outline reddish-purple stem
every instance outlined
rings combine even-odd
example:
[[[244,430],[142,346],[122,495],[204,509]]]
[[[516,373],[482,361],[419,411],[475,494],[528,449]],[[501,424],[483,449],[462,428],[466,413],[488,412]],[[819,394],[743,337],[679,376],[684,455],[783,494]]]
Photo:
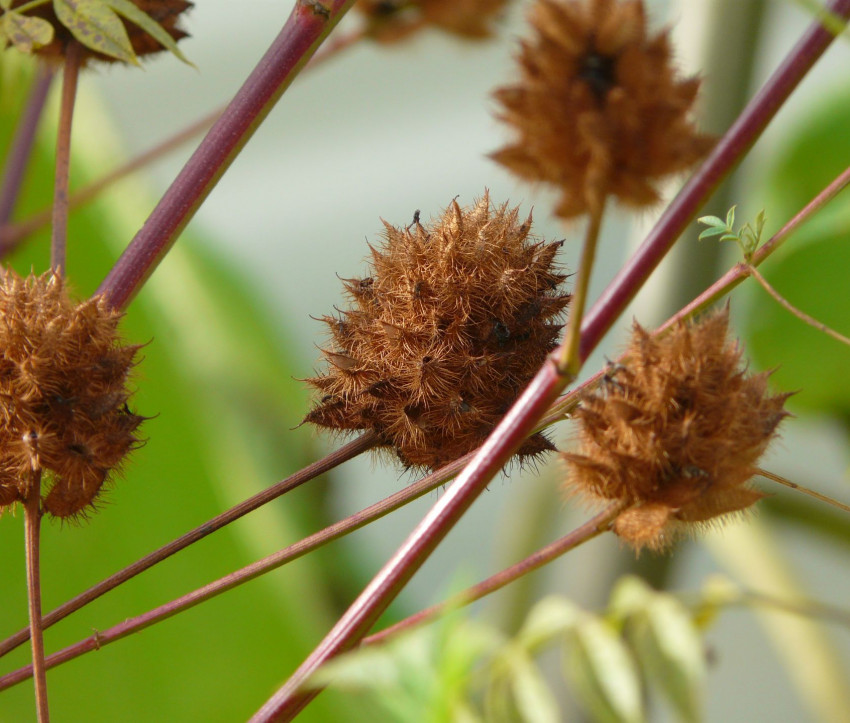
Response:
[[[252,723],[290,720],[317,695],[317,691],[302,691],[303,684],[327,660],[357,645],[378,618],[516,449],[566,382],[550,358],[467,467],[306,660],[252,718]],[[817,22],[812,25],[758,94],[748,105],[703,165],[681,191],[639,250],[612,282],[589,313],[583,325],[581,352],[584,359],[599,342],[714,188],[740,159],[805,74],[835,37]],[[850,13],[850,0],[832,0],[827,9],[844,18]]]
[[[172,555],[287,492],[320,475],[374,446],[376,438],[372,433],[367,432],[337,450],[239,504],[133,563],[43,616],[42,623],[45,629],[123,583]],[[23,629],[0,643],[0,658],[29,639],[29,629]]]
[[[750,101],[730,129],[726,132],[705,162],[675,197],[635,254],[611,282],[585,317],[583,325],[581,355],[584,360],[598,344],[687,226],[709,195],[745,154],[799,83],[833,40],[835,36],[816,20],[809,28],[754,98]],[[850,0],[831,0],[826,9],[845,20],[850,12]]]
[[[381,517],[386,515],[442,485],[463,467],[471,457],[471,453],[380,501],[260,560],[204,586],[151,610],[93,635],[52,654],[46,660],[47,670],[160,622],[196,605],[286,564]],[[31,664],[0,677],[0,692],[33,676]]]
[[[383,642],[388,638],[434,619],[447,612],[470,604],[502,588],[523,576],[545,565],[580,545],[592,539],[608,529],[611,523],[623,507],[618,503],[613,503],[596,515],[564,536],[537,551],[531,555],[443,602],[436,604],[402,620],[397,623],[363,639],[361,646],[376,644]]]
[[[205,137],[96,292],[103,295],[113,307],[124,309],[167,252],[244,145],[325,37],[355,0],[298,0],[283,28],[259,63]]]
[[[92,636],[50,656],[46,661],[49,668],[101,647],[174,615],[224,591],[281,566],[323,545],[390,513],[447,481],[473,457],[470,453],[389,497],[259,561],[157,608]],[[844,171],[788,222],[753,255],[752,264],[758,265],[781,246],[788,236],[850,184],[850,167]],[[598,515],[564,538],[542,549],[525,560],[495,575],[471,589],[476,599],[539,567],[553,557],[567,551],[566,541],[592,525],[598,525],[601,519]],[[749,266],[738,264],[652,333],[658,334],[709,306],[747,278]],[[541,427],[559,421],[584,391],[596,385],[605,374],[602,370],[577,388],[559,399],[542,421]],[[12,686],[32,676],[32,667],[28,666],[0,677],[0,691]],[[444,603],[422,612],[402,622],[406,628],[430,617],[451,603]],[[391,628],[361,641],[365,645],[386,638]],[[342,448],[331,455],[337,457],[354,453],[351,448]],[[280,484],[260,494],[266,496],[286,483]],[[365,439],[361,438],[351,444],[363,443]],[[316,463],[328,462],[327,458]]]
[[[82,45],[75,40],[67,44],[64,62],[60,111],[57,135],[53,202],[52,207],[51,252],[51,266],[55,273],[66,274],[67,225],[69,210],[69,186],[72,122],[77,92],[79,73],[81,67]]]
[[[36,132],[53,76],[52,68],[41,66],[33,83],[23,112],[19,120],[4,167],[2,181],[0,185],[0,234],[11,218],[21,187],[26,169],[34,144]]]

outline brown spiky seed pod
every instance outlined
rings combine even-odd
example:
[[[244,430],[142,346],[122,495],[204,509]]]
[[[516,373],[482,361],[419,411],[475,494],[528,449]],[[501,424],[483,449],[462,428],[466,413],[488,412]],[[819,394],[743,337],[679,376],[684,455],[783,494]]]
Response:
[[[308,381],[322,396],[305,421],[336,430],[374,430],[383,445],[392,447],[407,467],[435,469],[480,446],[556,345],[562,314],[570,298],[560,289],[565,276],[556,269],[554,258],[560,243],[547,243],[530,236],[531,219],[519,223],[518,211],[505,204],[491,209],[488,194],[464,210],[454,201],[439,218],[427,225],[419,224],[418,213],[412,225],[400,229],[385,222],[384,244],[372,250],[371,267],[366,278],[344,280],[352,307],[338,318],[328,316],[323,319],[330,329],[333,348],[323,351],[329,365],[326,372]],[[552,448],[547,439],[537,433],[518,450],[521,459]]]
[[[367,29],[369,36],[381,42],[390,43],[407,37],[420,28],[432,26],[452,34],[471,39],[487,38],[492,36],[494,23],[503,13],[508,0],[360,0],[355,7],[362,14],[366,16],[368,24]]]
[[[178,25],[182,14],[194,6],[189,0],[131,0],[139,9],[148,15],[155,21],[177,42],[189,35]],[[63,61],[68,44],[76,41],[71,33],[59,20],[51,3],[28,10],[26,14],[47,20],[54,27],[54,38],[49,44],[35,49],[34,54],[48,61]],[[136,56],[140,57],[157,53],[165,50],[161,44],[141,28],[133,23],[121,18]],[[120,61],[115,57],[103,54],[86,47],[81,47],[81,63],[95,60],[111,63]],[[12,0],[11,10],[27,4],[29,0]]]
[[[748,375],[741,367],[741,351],[727,340],[728,310],[709,316],[693,327],[682,324],[655,339],[637,324],[622,364],[612,365],[598,389],[584,398],[576,414],[581,426],[579,454],[563,454],[569,465],[568,490],[596,501],[618,501],[631,506],[615,522],[614,531],[635,548],[663,549],[695,523],[707,523],[724,514],[745,510],[764,495],[748,485],[756,464],[775,435],[778,424],[787,414],[782,408],[789,394],[769,395],[766,373]]]
[[[678,79],[671,62],[671,50],[667,31],[648,38],[642,0],[537,0],[529,15],[537,36],[522,43],[519,59],[521,81],[494,91],[501,108],[500,117],[512,127],[517,140],[491,156],[523,179],[552,184],[562,192],[556,214],[569,218],[596,209],[609,194],[628,205],[639,207],[659,201],[656,185],[660,178],[687,169],[708,151],[713,141],[697,132],[687,117],[700,87],[698,79]]]
[[[98,298],[74,304],[61,278],[50,273],[24,279],[7,270],[0,280],[0,399],[3,403],[0,418],[0,510],[26,498],[30,486],[41,474],[43,511],[55,517],[64,518],[84,513],[95,501],[109,475],[138,443],[135,432],[143,418],[128,410],[127,378],[139,346],[121,345],[116,332],[121,315]]]

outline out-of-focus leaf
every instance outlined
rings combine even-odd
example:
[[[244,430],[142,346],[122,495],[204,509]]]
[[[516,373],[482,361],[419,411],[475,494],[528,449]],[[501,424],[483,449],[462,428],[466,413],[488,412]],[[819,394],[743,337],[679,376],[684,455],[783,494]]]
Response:
[[[7,10],[0,19],[0,33],[19,50],[25,53],[30,53],[35,49],[45,46],[52,41],[54,34],[53,26],[47,20],[37,17],[25,15]]]
[[[176,42],[166,30],[149,15],[141,10],[138,6],[129,0],[106,0],[108,5],[116,12],[135,24],[156,40],[166,49],[186,64],[193,65],[179,49]]]
[[[511,686],[520,720],[524,723],[557,723],[560,719],[560,713],[558,704],[534,661],[523,651],[518,651],[510,659],[510,672]]]
[[[91,49],[122,61],[138,65],[139,64],[126,30],[119,16],[102,0],[52,0],[57,17],[79,42]]]
[[[312,686],[330,686],[350,691],[367,693],[397,721],[448,723],[459,721],[476,722],[478,717],[468,698],[474,679],[473,670],[504,641],[494,630],[452,615],[431,626],[402,634],[377,648],[368,648],[352,651],[324,665],[309,681]]]
[[[801,391],[788,402],[793,408],[813,410],[847,417],[850,413],[850,348],[806,324],[781,307],[759,286],[753,283],[749,285],[751,302],[745,325],[748,352],[762,368],[777,368],[771,380],[778,389]],[[840,333],[850,336],[850,296],[847,292],[847,270],[850,266],[850,208],[845,191],[788,239],[783,247],[760,268],[764,276],[791,304]],[[850,119],[850,96],[844,88],[821,93],[822,103],[809,109],[796,133],[784,143],[776,143],[771,150],[774,163],[766,171],[764,183],[768,212],[775,219],[787,218],[797,212],[844,169],[850,156],[850,138],[846,132]]]
[[[692,722],[702,720],[702,694],[706,672],[703,647],[696,627],[687,609],[671,595],[654,591],[641,580],[634,577],[627,577],[620,581],[612,594],[611,609],[625,621],[625,632],[635,651],[638,661],[647,678],[663,691],[674,707],[680,720]]]
[[[530,612],[518,634],[517,639],[526,649],[533,651],[552,642],[556,638],[571,630],[581,619],[582,611],[577,605],[562,597],[550,596],[538,602]]]
[[[575,693],[593,719],[602,723],[638,723],[644,720],[639,673],[636,665],[622,639],[607,621],[587,613],[569,633],[565,656],[565,673]]]
[[[131,457],[124,479],[117,480],[100,511],[82,526],[44,525],[42,576],[46,610],[312,460],[309,434],[290,430],[305,412],[306,394],[292,378],[301,372],[287,355],[285,339],[233,267],[186,234],[130,307],[121,327],[128,342],[147,343],[136,374],[133,407],[151,418],[142,429],[148,443]],[[129,710],[134,720],[184,720],[227,721],[247,719],[305,656],[335,618],[328,573],[311,556],[168,621],[50,672],[50,703],[56,720],[113,721]],[[48,645],[54,650],[206,583],[316,529],[323,519],[309,486],[220,531],[114,591],[47,632]],[[150,209],[149,193],[139,182],[128,181],[93,205],[72,214],[69,226],[68,273],[72,287],[82,295],[91,294]],[[82,184],[112,167],[121,156],[113,132],[81,86],[75,119],[74,182]],[[2,636],[27,624],[22,521],[8,514],[0,520],[0,624]],[[21,216],[44,207],[51,197],[55,135],[46,122],[22,198]],[[307,721],[360,720],[358,709],[330,694],[322,696],[301,715]],[[0,694],[1,719],[30,720],[34,714],[31,682]],[[42,232],[12,260],[19,271],[44,270],[48,263],[48,235]],[[0,157],[7,148],[15,117],[0,103]],[[3,660],[5,670],[27,663],[30,652],[25,645]],[[4,57],[1,72],[12,74],[13,59]]]

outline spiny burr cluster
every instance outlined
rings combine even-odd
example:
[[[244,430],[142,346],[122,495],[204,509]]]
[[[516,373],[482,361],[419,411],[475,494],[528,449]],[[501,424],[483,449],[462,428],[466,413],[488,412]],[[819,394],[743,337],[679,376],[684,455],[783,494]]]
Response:
[[[47,514],[62,518],[80,514],[93,504],[109,475],[138,443],[135,432],[143,418],[128,410],[127,378],[139,347],[120,344],[116,331],[121,314],[110,309],[98,298],[75,304],[69,297],[62,279],[49,273],[24,279],[7,270],[0,284],[0,510],[28,497],[31,485],[42,479],[42,507]]]
[[[500,116],[514,131],[516,140],[492,156],[521,178],[553,184],[562,194],[556,213],[569,218],[597,208],[608,194],[631,206],[643,206],[658,201],[657,182],[667,175],[685,170],[709,151],[713,141],[695,130],[688,116],[700,88],[698,79],[678,79],[672,63],[667,32],[648,37],[643,0],[536,0],[529,14],[536,36],[522,43],[519,59],[521,78],[516,84],[498,89],[494,95],[502,107]]]
[[[618,501],[632,506],[616,519],[614,531],[635,548],[663,549],[695,523],[706,523],[724,514],[745,510],[764,495],[747,484],[786,413],[782,408],[789,394],[769,395],[766,373],[749,375],[741,367],[741,350],[727,342],[728,311],[709,316],[694,326],[680,325],[656,339],[637,325],[622,364],[613,365],[597,391],[585,397],[575,415],[580,423],[581,453],[564,455],[570,467],[567,489],[593,500]]]
[[[472,39],[480,39],[492,36],[494,23],[504,11],[508,0],[360,0],[354,7],[367,18],[369,36],[381,42],[393,42],[404,39],[419,29],[429,25],[454,35]]]
[[[129,0],[139,9],[155,21],[176,41],[189,35],[178,25],[182,14],[194,6],[189,0]],[[34,54],[49,61],[60,61],[64,58],[68,44],[75,41],[72,33],[58,18],[51,2],[25,11],[27,15],[45,19],[53,26],[54,34],[53,41],[34,50]],[[164,50],[162,45],[136,24],[122,20],[134,52],[139,57],[158,53]],[[81,53],[82,63],[94,60],[112,63],[116,62],[116,58],[85,47]],[[29,0],[12,0],[10,7],[11,11],[29,4]]]
[[[520,223],[517,211],[506,204],[493,208],[487,195],[464,210],[454,201],[436,221],[423,226],[416,217],[411,226],[398,228],[385,222],[384,244],[372,250],[369,276],[344,280],[351,307],[338,317],[325,316],[333,346],[323,351],[328,363],[328,371],[307,381],[322,394],[306,421],[334,430],[374,430],[382,445],[392,447],[406,467],[435,469],[479,447],[555,347],[563,312],[570,298],[560,287],[565,278],[553,262],[560,243],[547,243],[530,236],[531,218]],[[552,447],[546,438],[537,433],[519,451],[520,458],[532,456]]]

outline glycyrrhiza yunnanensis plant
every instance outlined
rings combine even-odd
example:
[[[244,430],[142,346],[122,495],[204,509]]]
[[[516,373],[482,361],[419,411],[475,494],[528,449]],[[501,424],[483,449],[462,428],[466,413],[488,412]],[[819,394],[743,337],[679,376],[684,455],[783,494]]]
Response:
[[[578,310],[573,310],[567,342],[557,360],[548,361],[508,418],[513,427],[508,438],[495,435],[475,460],[487,460],[484,475],[473,466],[453,489],[463,492],[470,479],[480,486],[519,448],[539,417],[576,372],[581,361],[648,274],[649,269],[669,247],[706,192],[755,137],[807,67],[828,42],[829,34],[814,28],[740,122],[729,132],[696,178],[688,184],[636,258],[610,287],[612,291],[593,308],[585,322],[579,348],[579,332],[594,247],[605,199],[609,194],[620,195],[609,169],[620,167],[617,155],[591,135],[589,146],[593,161],[584,195],[593,220],[576,286]],[[263,65],[242,90],[238,100],[217,124],[99,290],[114,307],[124,307],[187,222],[190,211],[197,206],[245,138],[289,78],[293,57],[282,52],[294,48],[306,53],[315,38],[348,7],[345,3],[298,3],[289,23]],[[584,69],[591,96],[619,89],[604,48],[591,51],[592,64]],[[380,599],[374,585],[363,598],[372,608],[359,623],[364,633],[387,598]],[[422,560],[446,531],[445,522],[436,515],[430,517],[444,527],[433,536],[428,522],[422,529],[427,532],[419,555]],[[456,497],[462,501],[447,517],[455,520],[472,499],[464,493],[449,491],[439,506],[445,510]],[[401,575],[390,583],[393,593],[415,568],[401,566]],[[507,331],[491,320],[489,333],[497,344]],[[331,352],[344,367],[353,356],[339,352]],[[374,320],[387,337],[386,325],[394,322],[381,318]],[[388,443],[383,429],[374,429],[380,445]],[[641,4],[623,3],[632,15]],[[467,413],[461,400],[454,403],[458,413]],[[314,667],[329,651],[325,650],[312,660]],[[595,7],[620,7],[611,3],[591,3]],[[418,421],[417,409],[403,416]],[[846,12],[842,3],[834,3],[834,11]],[[428,462],[410,460],[414,465],[435,466]],[[65,264],[55,262],[60,252],[54,255],[54,267],[63,268]],[[581,121],[591,129],[595,119]],[[685,92],[685,110],[692,96]],[[350,639],[342,642],[346,648],[356,641]],[[551,12],[555,3],[542,3]]]

